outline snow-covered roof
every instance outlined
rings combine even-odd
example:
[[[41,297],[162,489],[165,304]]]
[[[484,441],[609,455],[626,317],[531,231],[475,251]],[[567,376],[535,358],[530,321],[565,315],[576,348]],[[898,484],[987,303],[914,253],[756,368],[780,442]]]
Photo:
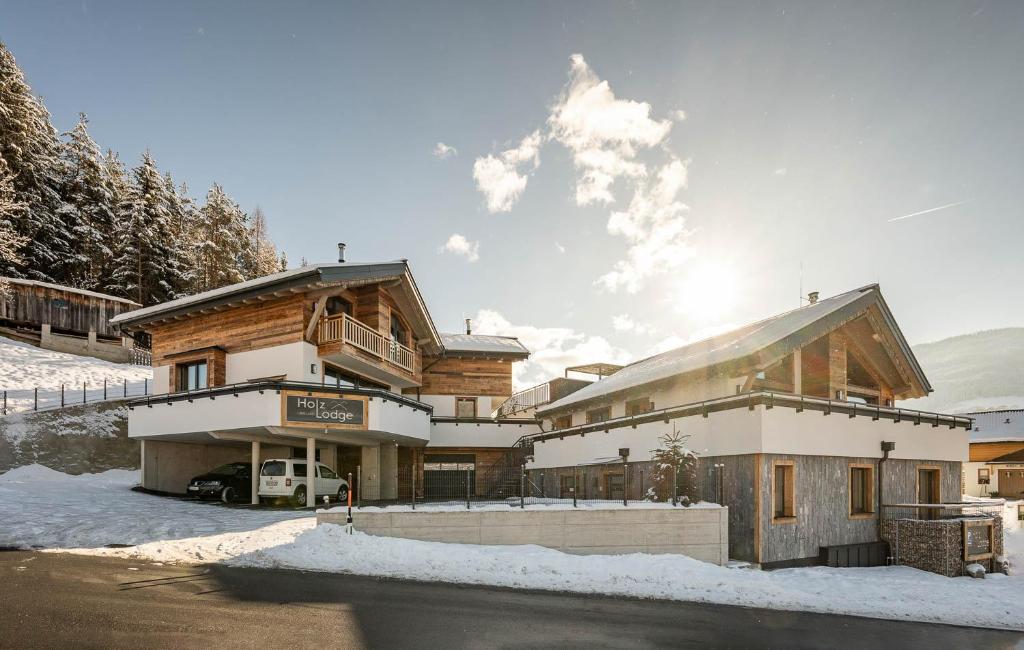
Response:
[[[0,277],[0,281],[5,281],[10,284],[46,288],[101,299],[107,301],[118,302],[133,306],[139,306],[139,303],[123,298],[111,295],[68,286],[27,279]]]
[[[971,430],[969,437],[969,442],[1009,442],[1024,441],[1024,409],[969,413],[965,414],[974,419],[974,426]]]
[[[408,290],[408,296],[422,314],[425,329],[429,330],[431,338],[439,345],[438,334],[406,261],[398,260],[389,262],[357,263],[353,262],[313,264],[253,279],[121,314],[111,319],[111,323],[125,326],[138,325],[192,312],[214,306],[237,303],[247,298],[274,293],[278,291],[299,290],[317,284],[328,284],[365,281],[382,281],[401,277]]]
[[[872,304],[877,304],[888,321],[898,342],[926,391],[931,389],[883,301],[877,284],[864,287],[828,298],[739,328],[734,330],[632,363],[615,373],[538,409],[538,414],[550,412],[573,404],[601,397],[643,385],[668,379],[686,373],[742,359],[799,334],[802,330],[821,321],[838,324]],[[802,345],[794,337],[792,346]],[[811,328],[816,332],[823,328]]]
[[[492,354],[506,356],[514,356],[524,358],[528,357],[530,352],[516,337],[488,335],[441,333],[440,335],[443,346],[446,352],[463,353]]]

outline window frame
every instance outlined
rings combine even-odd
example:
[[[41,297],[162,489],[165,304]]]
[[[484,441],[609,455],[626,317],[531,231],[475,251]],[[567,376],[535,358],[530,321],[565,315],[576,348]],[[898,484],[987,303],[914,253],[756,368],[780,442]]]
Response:
[[[211,387],[210,376],[210,364],[208,359],[205,358],[195,359],[196,360],[175,363],[175,379],[177,392],[189,392],[207,389]],[[205,385],[199,387],[199,374],[198,370],[201,365],[204,369]],[[190,388],[189,383],[193,369],[195,370],[196,388]]]
[[[571,428],[572,426],[572,413],[568,414],[562,415],[552,419],[552,429],[557,430]],[[565,425],[560,427],[560,423],[564,421]]]
[[[478,401],[476,397],[468,396],[455,396],[455,407],[454,414],[457,419],[474,419],[478,417]],[[473,414],[468,416],[460,415],[459,408],[460,403],[464,403],[467,402],[471,402],[473,406]]]
[[[649,395],[625,401],[625,416],[630,417],[640,415],[654,411],[654,401],[649,397]],[[639,410],[633,408],[637,406],[641,406]]]
[[[771,524],[791,524],[797,521],[795,502],[796,494],[796,472],[794,460],[773,460],[771,478]],[[776,516],[776,510],[775,505],[776,501],[777,475],[780,469],[788,475],[788,480],[784,479],[783,510],[783,516]],[[786,493],[788,487],[788,495]]]
[[[611,419],[611,406],[604,406],[602,407],[594,408],[586,411],[586,424],[596,424],[607,421]],[[606,413],[606,417],[599,419],[594,419],[591,414],[602,412]]]
[[[848,468],[847,488],[848,490],[848,519],[873,519],[876,515],[874,502],[875,496],[875,465],[868,463],[849,463]],[[864,496],[865,510],[860,512],[855,512],[853,508],[854,494],[853,478],[855,470],[863,470],[865,474]]]
[[[991,468],[985,467],[980,467],[976,470],[978,471],[977,480],[980,485],[983,479],[986,484],[990,484],[991,480]],[[983,477],[982,472],[985,472]]]

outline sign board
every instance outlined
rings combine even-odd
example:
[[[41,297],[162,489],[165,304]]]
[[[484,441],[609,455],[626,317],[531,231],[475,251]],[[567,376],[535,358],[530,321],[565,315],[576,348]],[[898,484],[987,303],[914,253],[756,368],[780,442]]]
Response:
[[[980,520],[966,520],[962,521],[964,544],[964,561],[990,559],[993,555],[993,543],[994,521],[990,519],[982,519]]]
[[[288,392],[282,392],[282,425],[321,428],[367,429],[367,398],[363,396],[339,396],[335,394],[315,394]]]

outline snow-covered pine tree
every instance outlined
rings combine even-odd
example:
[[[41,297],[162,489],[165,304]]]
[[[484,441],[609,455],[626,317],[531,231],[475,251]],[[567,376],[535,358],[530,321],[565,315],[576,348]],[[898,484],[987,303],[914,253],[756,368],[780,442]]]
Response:
[[[60,140],[43,103],[34,95],[12,53],[0,41],[0,152],[10,168],[17,200],[25,205],[25,210],[14,219],[15,230],[31,242],[23,251],[23,264],[15,269],[16,275],[46,281],[67,282],[63,274],[70,251],[70,237],[61,218],[66,210],[61,191],[63,177]]]
[[[118,207],[115,259],[111,276],[111,290],[147,306],[176,298],[185,283],[179,259],[173,247],[167,185],[150,153],[146,151],[139,166],[132,170],[130,183]]]
[[[110,247],[117,206],[112,189],[105,176],[104,162],[98,146],[88,133],[86,115],[82,113],[75,127],[64,135],[67,139],[63,153],[65,174],[62,191],[67,202],[63,220],[71,232],[70,256],[65,262],[65,277],[70,285],[93,290],[102,290],[112,263],[112,252]]]
[[[652,464],[651,477],[652,485],[648,490],[647,498],[653,501],[670,501],[677,495],[684,503],[700,500],[697,472],[697,454],[687,448],[685,444],[689,437],[678,432],[673,425],[673,430],[660,437],[661,447],[652,451]]]
[[[188,193],[187,185],[176,186],[169,171],[165,176],[166,191],[168,199],[169,226],[173,245],[173,252],[177,266],[180,270],[182,284],[174,290],[177,296],[195,292],[196,278],[196,256],[198,215],[194,202]]]
[[[279,270],[284,271],[288,270],[288,261],[286,253],[282,251],[280,258],[280,266]]]
[[[199,213],[198,243],[196,243],[198,280],[196,291],[204,291],[214,289],[245,280],[244,261],[248,235],[245,212],[224,192],[222,187],[215,183],[207,193],[206,200]]]
[[[245,275],[247,279],[265,276],[280,271],[280,264],[275,246],[268,236],[265,216],[261,208],[257,206],[249,217],[249,222],[247,244],[245,254]]]
[[[13,176],[4,158],[0,155],[0,276],[9,276],[15,274],[17,267],[21,262],[20,252],[28,240],[17,233],[14,226],[15,221],[20,218],[26,206],[17,199],[13,182]],[[0,277],[0,300],[8,294],[8,288],[6,280]]]

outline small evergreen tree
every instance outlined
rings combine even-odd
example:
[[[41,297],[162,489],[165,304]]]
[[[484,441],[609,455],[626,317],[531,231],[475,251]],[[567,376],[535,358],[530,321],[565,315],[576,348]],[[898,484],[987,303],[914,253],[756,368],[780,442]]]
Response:
[[[261,208],[257,206],[249,217],[249,225],[247,235],[247,243],[244,258],[245,265],[244,272],[246,279],[250,279],[267,275],[277,272],[280,266],[275,246],[268,236],[265,216]]]
[[[106,178],[106,172],[99,148],[88,132],[86,114],[80,114],[79,121],[71,131],[65,134],[68,140],[64,148],[64,171],[63,192],[67,201],[63,219],[72,235],[68,259],[64,263],[63,275],[71,285],[92,290],[102,290],[105,278],[109,273],[113,258],[110,246],[117,207],[112,189]]]
[[[199,217],[199,235],[196,248],[198,279],[196,291],[206,291],[245,280],[244,268],[245,264],[244,259],[248,236],[245,213],[223,190],[218,184],[214,184],[207,193],[206,202],[200,210]]]
[[[651,477],[652,485],[648,490],[647,498],[653,501],[670,501],[677,495],[684,504],[701,500],[697,472],[698,455],[684,445],[690,436],[680,434],[673,425],[673,430],[660,437],[661,447],[652,451],[652,466]]]

